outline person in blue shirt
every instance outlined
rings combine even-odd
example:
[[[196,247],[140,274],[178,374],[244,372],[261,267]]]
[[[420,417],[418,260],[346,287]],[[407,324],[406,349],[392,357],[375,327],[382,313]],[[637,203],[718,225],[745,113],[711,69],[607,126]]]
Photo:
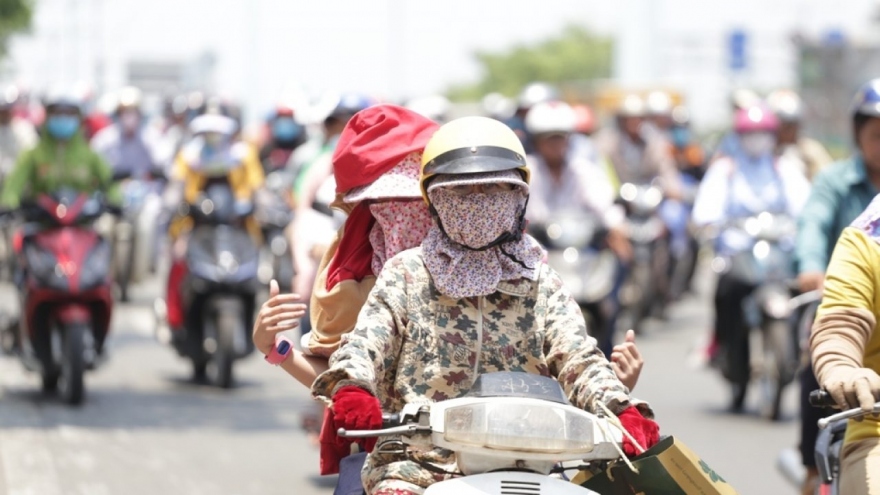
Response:
[[[826,269],[834,247],[842,231],[854,221],[880,191],[880,78],[867,82],[855,96],[852,112],[854,139],[857,149],[852,156],[827,167],[815,177],[811,193],[799,220],[795,254],[798,266],[798,282],[800,290],[804,292],[822,289]],[[803,463],[807,470],[808,475],[803,487],[803,494],[812,493],[819,478],[814,455],[815,442],[818,432],[817,421],[828,412],[810,406],[808,402],[809,392],[820,388],[811,366],[806,366],[800,375],[801,395],[801,438],[800,447]]]

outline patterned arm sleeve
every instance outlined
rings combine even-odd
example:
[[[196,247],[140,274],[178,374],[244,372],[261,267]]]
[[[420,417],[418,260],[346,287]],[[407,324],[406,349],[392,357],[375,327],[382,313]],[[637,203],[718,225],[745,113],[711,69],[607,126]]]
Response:
[[[320,375],[316,380],[312,388],[313,397],[326,400],[332,397],[336,390],[343,386],[354,385],[366,389],[376,396],[381,391],[386,371],[395,369],[401,341],[408,319],[407,314],[406,269],[401,259],[392,259],[386,264],[360,313],[353,331],[342,336],[340,347],[334,352],[329,361],[330,369]]]
[[[558,379],[573,405],[591,412],[596,412],[600,401],[616,414],[631,405],[637,405],[644,416],[653,415],[645,403],[638,404],[632,401],[625,386],[618,379],[609,362],[599,348],[595,339],[587,335],[585,323],[580,308],[555,272],[547,268],[547,275],[542,279],[541,301],[546,301],[546,316],[545,323],[546,335],[544,352],[551,374]]]

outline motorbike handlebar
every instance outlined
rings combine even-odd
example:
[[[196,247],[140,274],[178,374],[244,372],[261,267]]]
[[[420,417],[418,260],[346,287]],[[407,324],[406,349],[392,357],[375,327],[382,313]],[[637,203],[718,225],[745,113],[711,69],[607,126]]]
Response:
[[[823,390],[813,390],[809,395],[809,404],[813,407],[832,407],[836,405],[835,401],[832,397],[827,391]]]
[[[871,412],[866,412],[859,408],[854,408],[837,413],[821,419],[818,422],[818,428],[823,429],[836,422],[846,420],[871,414],[880,414],[880,402],[876,402]],[[813,390],[809,396],[809,402],[812,407],[837,407],[836,403],[828,392],[824,390]]]
[[[430,426],[420,426],[413,423],[408,425],[404,425],[374,430],[347,430],[344,428],[337,429],[337,435],[341,437],[352,438],[367,438],[384,436],[397,435],[411,436],[420,433],[432,433]]]

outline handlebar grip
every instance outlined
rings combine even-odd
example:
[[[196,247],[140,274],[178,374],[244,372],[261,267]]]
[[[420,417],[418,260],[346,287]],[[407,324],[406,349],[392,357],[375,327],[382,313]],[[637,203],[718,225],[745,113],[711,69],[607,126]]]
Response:
[[[389,428],[401,425],[400,419],[400,415],[395,413],[394,414],[390,413],[383,413],[382,418],[382,428]]]
[[[814,407],[832,407],[837,405],[831,395],[825,390],[815,390],[810,393],[809,398],[809,404]]]

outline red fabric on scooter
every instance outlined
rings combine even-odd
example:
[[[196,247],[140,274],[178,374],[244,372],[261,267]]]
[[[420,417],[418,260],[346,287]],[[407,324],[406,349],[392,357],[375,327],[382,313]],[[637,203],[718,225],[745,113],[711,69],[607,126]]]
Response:
[[[166,290],[166,297],[167,317],[169,326],[172,331],[178,331],[184,326],[185,319],[181,289],[182,284],[188,272],[188,268],[186,264],[185,260],[177,260],[173,262],[169,272]]]
[[[630,406],[620,413],[618,417],[623,427],[633,438],[642,447],[647,450],[656,444],[659,440],[659,426],[655,421],[645,418],[638,410],[635,406]],[[624,436],[622,445],[624,453],[631,458],[642,452],[632,443],[628,437]]]
[[[381,406],[379,400],[369,392],[356,386],[346,386],[339,389],[333,397],[333,404],[331,408],[333,412],[333,419],[337,427],[349,430],[369,430],[380,429],[383,425]],[[376,437],[355,440],[366,451],[371,453],[376,443]],[[338,436],[337,444],[341,449],[350,448],[352,440]]]
[[[334,413],[330,408],[326,408],[324,412],[322,425],[319,437],[320,449],[320,465],[319,469],[321,475],[339,474],[340,460],[350,454],[350,444],[345,446],[340,446],[338,440],[337,432],[339,428],[334,420]]]
[[[341,238],[336,253],[329,264],[326,282],[326,290],[330,290],[340,282],[346,280],[354,280],[359,282],[369,275],[373,274],[372,267],[373,249],[369,236],[375,222],[367,203],[359,203],[351,212],[346,220],[344,234]]]

